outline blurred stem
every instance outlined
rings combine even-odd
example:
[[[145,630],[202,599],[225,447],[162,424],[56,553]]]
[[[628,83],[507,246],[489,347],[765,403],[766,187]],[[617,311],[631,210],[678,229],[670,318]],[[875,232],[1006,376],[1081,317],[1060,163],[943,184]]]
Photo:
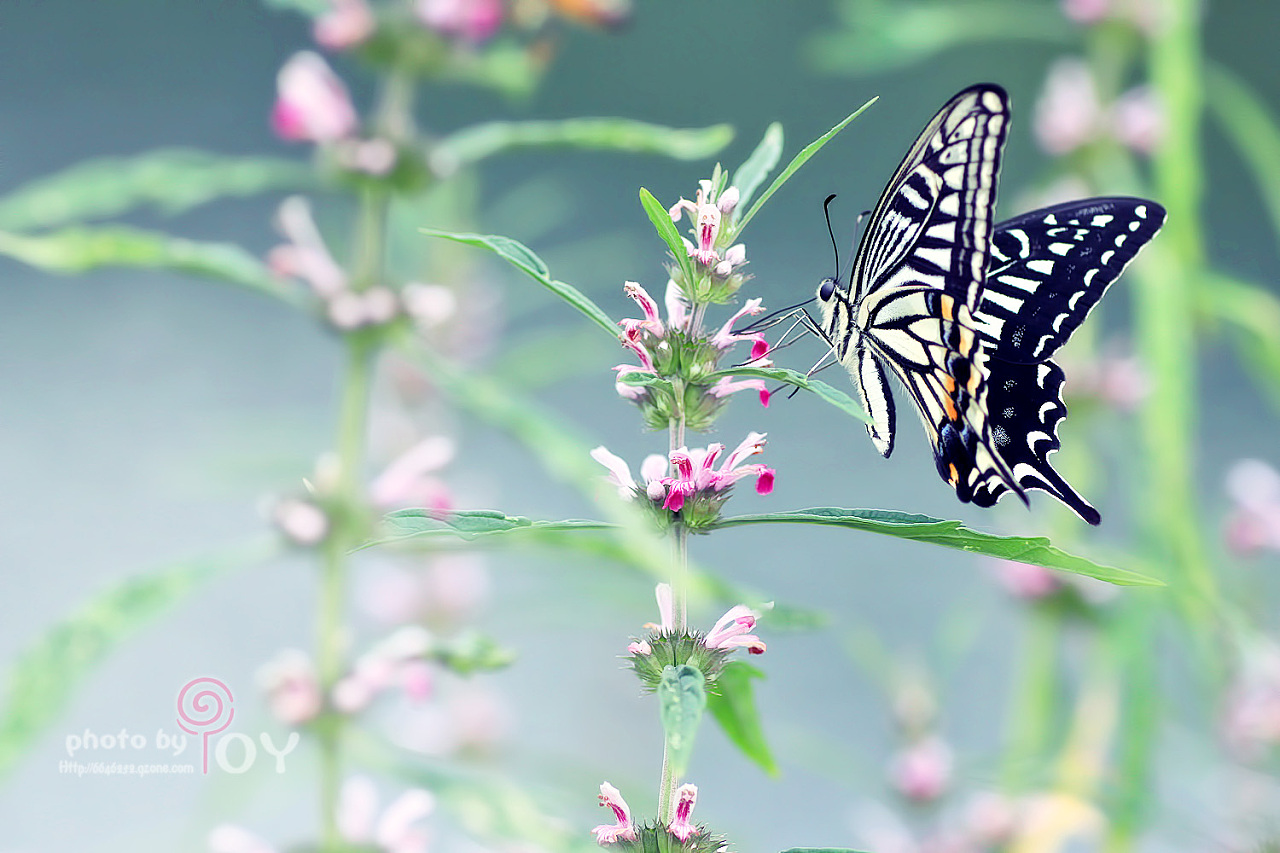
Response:
[[[1061,629],[1061,620],[1058,614],[1041,605],[1031,609],[1025,631],[1020,672],[1014,682],[1015,692],[1007,725],[1009,733],[1002,772],[1003,788],[1010,793],[1020,793],[1028,790],[1035,781],[1030,774],[1043,765],[1043,759],[1048,750],[1050,733],[1055,730],[1053,716],[1059,700],[1055,671],[1057,642]]]
[[[1149,596],[1135,595],[1127,598],[1111,624],[1103,645],[1103,666],[1118,670],[1125,694],[1120,699],[1123,716],[1120,722],[1122,735],[1117,745],[1116,756],[1114,804],[1109,810],[1111,817],[1103,850],[1107,853],[1126,853],[1133,850],[1146,813],[1149,793],[1153,788],[1152,757],[1159,725],[1158,688],[1153,638],[1157,629],[1157,600]]]
[[[324,546],[317,624],[317,665],[324,696],[330,696],[345,668],[346,622],[346,599],[349,555],[364,537],[365,519],[362,485],[368,417],[368,400],[377,341],[358,331],[345,337],[346,357],[341,381],[337,441],[337,468],[331,532]],[[321,850],[339,850],[342,846],[336,823],[342,775],[342,741],[345,719],[340,713],[330,712],[317,729],[321,759],[320,778]],[[364,290],[381,283],[387,203],[386,193],[367,189],[360,197],[351,281],[356,290]]]

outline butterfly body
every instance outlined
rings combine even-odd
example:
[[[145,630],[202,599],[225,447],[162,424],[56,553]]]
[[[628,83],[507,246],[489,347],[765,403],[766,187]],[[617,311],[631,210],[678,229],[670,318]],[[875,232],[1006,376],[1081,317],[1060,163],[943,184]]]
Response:
[[[1164,209],[1141,199],[1092,199],[1032,212],[995,227],[993,216],[1000,160],[1008,124],[1008,97],[1000,87],[986,84],[961,91],[926,125],[879,198],[845,284],[829,278],[818,289],[823,333],[857,386],[871,421],[867,428],[877,449],[886,457],[892,452],[896,429],[894,403],[887,376],[895,375],[914,403],[932,447],[938,471],[963,501],[989,507],[1008,490],[1025,500],[1027,488],[1047,490],[1093,524],[1100,515],[1053,470],[1046,458],[1059,447],[1055,428],[1067,412],[1061,400],[1062,370],[1049,359],[1084,319],[1105,290],[1163,223]]]

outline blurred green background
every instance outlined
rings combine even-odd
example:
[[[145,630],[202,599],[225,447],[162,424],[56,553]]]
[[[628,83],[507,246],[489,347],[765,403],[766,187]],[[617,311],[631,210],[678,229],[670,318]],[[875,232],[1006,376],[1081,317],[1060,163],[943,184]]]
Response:
[[[9,661],[91,594],[146,567],[223,549],[263,530],[262,497],[291,490],[330,442],[338,339],[274,301],[179,276],[113,270],[59,278],[0,261],[0,661]],[[777,308],[806,297],[833,266],[820,201],[839,192],[835,225],[843,249],[918,128],[949,95],[974,81],[997,81],[1011,92],[1015,115],[1002,178],[1000,218],[1011,216],[1046,162],[1031,133],[1032,107],[1056,51],[1039,42],[966,44],[918,64],[850,77],[815,68],[813,39],[838,25],[829,2],[640,0],[630,26],[615,34],[563,27],[547,79],[524,103],[463,87],[430,90],[420,118],[444,132],[481,119],[619,115],[682,127],[730,122],[739,133],[721,161],[739,164],[773,120],[785,126],[787,157],[874,94],[881,100],[810,162],[766,208],[748,234],[749,292]],[[747,850],[855,844],[869,802],[887,800],[882,772],[895,743],[884,695],[850,651],[866,635],[930,663],[943,707],[943,729],[957,750],[957,785],[992,786],[1021,618],[977,558],[832,530],[730,530],[694,544],[694,558],[779,601],[828,613],[828,631],[770,635],[759,697],[784,776],[768,780],[708,727],[690,775],[703,790],[698,815]],[[0,851],[201,850],[210,826],[231,819],[273,838],[303,837],[315,820],[307,754],[285,773],[173,779],[75,778],[57,772],[68,733],[173,730],[173,696],[189,678],[214,674],[237,689],[238,728],[272,728],[253,687],[254,671],[279,648],[310,644],[315,593],[311,566],[299,558],[229,575],[135,635],[79,686],[71,704],[0,788]],[[86,159],[173,145],[307,158],[268,131],[276,71],[289,55],[312,44],[304,19],[245,0],[8,1],[0,10],[0,190]],[[657,776],[660,742],[654,714],[616,658],[654,613],[649,580],[587,559],[500,553],[490,559],[494,592],[480,626],[520,652],[516,666],[489,679],[510,701],[511,726],[496,762],[584,831],[599,820],[594,787],[607,777],[641,809]],[[559,278],[576,284],[617,317],[634,313],[620,286],[628,278],[661,292],[663,252],[635,197],[642,184],[666,202],[691,194],[712,165],[598,153],[522,152],[480,169],[472,186],[485,213],[476,230],[513,235],[538,251]],[[804,394],[764,409],[739,398],[713,438],[733,447],[748,430],[767,432],[778,487],[767,499],[741,490],[735,512],[812,506],[878,506],[965,520],[985,528],[1039,534],[1038,518],[1011,504],[988,514],[959,504],[936,476],[927,447],[906,411],[894,459],[880,460],[860,425]],[[494,266],[505,338],[568,340],[531,394],[572,419],[583,434],[632,460],[663,449],[614,393],[610,367],[624,358],[531,284]],[[1280,463],[1275,416],[1223,345],[1209,341],[1203,357],[1196,470],[1210,535],[1227,512],[1221,482],[1229,462],[1248,455]],[[545,518],[591,515],[574,493],[553,483],[529,452],[490,427],[466,427],[450,478],[462,504]],[[1208,133],[1205,218],[1210,256],[1218,267],[1273,287],[1280,258],[1253,181],[1216,132]],[[1207,850],[1215,811],[1230,808],[1196,746],[1162,752],[1153,850]],[[1204,46],[1280,111],[1274,4],[1231,0],[1205,5]],[[278,198],[259,198],[201,207],[171,222],[147,213],[130,220],[265,253],[278,241],[270,225]],[[1084,484],[1106,518],[1100,531],[1080,531],[1083,551],[1103,553],[1132,520],[1102,485]],[[1123,279],[1095,321],[1104,330],[1121,326],[1128,310]],[[778,362],[803,371],[822,351],[810,341],[784,352]],[[1275,603],[1274,554],[1254,565],[1268,602]],[[368,82],[340,58],[334,64],[367,104]],[[1161,736],[1182,745],[1204,733],[1171,727]],[[1062,461],[1074,452],[1069,425]]]

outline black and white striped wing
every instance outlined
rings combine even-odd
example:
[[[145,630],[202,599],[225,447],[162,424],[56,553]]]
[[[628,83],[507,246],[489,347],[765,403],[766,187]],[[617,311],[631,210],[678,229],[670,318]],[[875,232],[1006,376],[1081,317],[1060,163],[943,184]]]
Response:
[[[988,355],[988,422],[999,454],[1020,490],[1039,489],[1051,493],[1092,525],[1099,523],[1100,515],[1052,468],[1048,457],[1061,446],[1056,429],[1068,412],[1062,399],[1063,370],[1049,358],[1070,337],[1109,286],[1164,223],[1165,209],[1150,201],[1128,198],[1101,198],[1072,202],[1025,214],[997,226],[992,252],[992,266],[975,320]],[[1005,477],[993,473],[974,487],[973,503],[991,507],[1011,487]]]
[[[993,215],[1001,156],[1007,132],[1009,107],[1007,94],[999,85],[983,84],[965,89],[948,101],[924,128],[899,165],[874,208],[851,270],[849,297],[857,305],[876,290],[923,285],[944,290],[975,309],[985,275],[994,220]]]
[[[1069,202],[1018,216],[997,226],[991,250],[991,263],[980,304],[975,311],[978,333],[991,347],[993,354],[1005,360],[1026,363],[1041,361],[1051,356],[1081,324],[1109,286],[1164,224],[1165,210],[1154,202],[1133,198],[1096,198]]]

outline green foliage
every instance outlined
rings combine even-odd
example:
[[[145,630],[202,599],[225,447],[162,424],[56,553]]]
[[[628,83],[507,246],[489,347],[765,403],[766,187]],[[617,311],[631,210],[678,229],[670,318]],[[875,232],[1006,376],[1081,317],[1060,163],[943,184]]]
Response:
[[[228,282],[298,305],[306,304],[304,295],[283,285],[260,260],[234,244],[198,242],[151,231],[124,226],[105,226],[97,228],[77,227],[35,236],[0,232],[0,253],[37,268],[57,273],[79,273],[111,267],[176,272]]]
[[[934,544],[949,548],[1076,573],[1118,585],[1135,586],[1164,586],[1161,581],[1133,572],[1100,565],[1058,549],[1045,537],[999,536],[970,529],[960,521],[938,519],[923,515],[885,510],[823,507],[786,512],[778,512],[722,518],[714,527],[722,528],[765,523],[800,523],[838,526]]]
[[[431,153],[445,162],[467,165],[514,150],[529,148],[565,148],[661,156],[682,160],[699,160],[714,156],[732,140],[734,134],[732,126],[722,124],[693,129],[675,128],[622,118],[581,118],[553,121],[496,121],[477,124],[458,131],[440,141]]]
[[[532,250],[515,240],[504,236],[445,232],[432,229],[421,229],[422,233],[464,244],[486,248],[524,272],[571,305],[613,336],[617,336],[617,325],[602,309],[575,287],[564,282],[551,278],[548,267]]]
[[[821,399],[849,415],[865,423],[870,423],[870,418],[856,401],[847,394],[820,380],[812,379],[807,375],[791,369],[774,367],[765,368],[741,366],[729,368],[712,374],[707,381],[716,381],[723,377],[735,376],[760,378],[780,382],[813,392]]]
[[[639,192],[640,200],[645,211],[659,236],[666,244],[675,262],[682,272],[685,282],[693,282],[695,278],[691,260],[675,224],[672,220],[669,212],[647,189],[642,187]]]
[[[74,614],[56,624],[16,659],[9,673],[4,707],[0,714],[0,778],[7,774],[26,750],[57,719],[95,668],[145,623],[181,605],[206,583],[220,574],[268,558],[270,549],[258,545],[220,558],[168,567],[122,582],[91,598]]]
[[[660,719],[663,727],[668,757],[674,775],[678,778],[685,774],[692,751],[695,737],[703,712],[707,705],[706,680],[702,672],[692,665],[684,664],[679,666],[668,666],[664,670],[657,689]]]
[[[829,141],[853,120],[879,99],[873,97],[827,132],[800,151],[742,218],[736,221],[736,233],[740,233],[759,210],[767,201],[788,179]]]
[[[744,207],[749,204],[758,188],[778,164],[783,151],[784,135],[782,124],[773,121],[769,126],[757,147],[747,159],[734,173],[730,183],[738,188],[740,194],[738,204]]]
[[[745,756],[757,764],[771,776],[778,776],[780,771],[765,738],[759,711],[756,705],[752,680],[765,678],[764,673],[756,667],[740,661],[728,661],[716,680],[716,690],[708,695],[708,708],[723,731]]]
[[[1254,183],[1270,216],[1276,235],[1280,240],[1280,123],[1261,97],[1243,80],[1222,66],[1210,66],[1206,81],[1208,96],[1206,102],[1228,138],[1236,147],[1252,175]]]
[[[176,214],[218,199],[249,196],[268,192],[312,188],[317,184],[313,172],[306,164],[276,158],[227,156],[192,149],[161,149],[129,157],[113,157],[90,160],[26,184],[0,198],[0,229],[16,231],[62,226],[81,221],[121,215],[140,208],[153,208],[167,214]]]

